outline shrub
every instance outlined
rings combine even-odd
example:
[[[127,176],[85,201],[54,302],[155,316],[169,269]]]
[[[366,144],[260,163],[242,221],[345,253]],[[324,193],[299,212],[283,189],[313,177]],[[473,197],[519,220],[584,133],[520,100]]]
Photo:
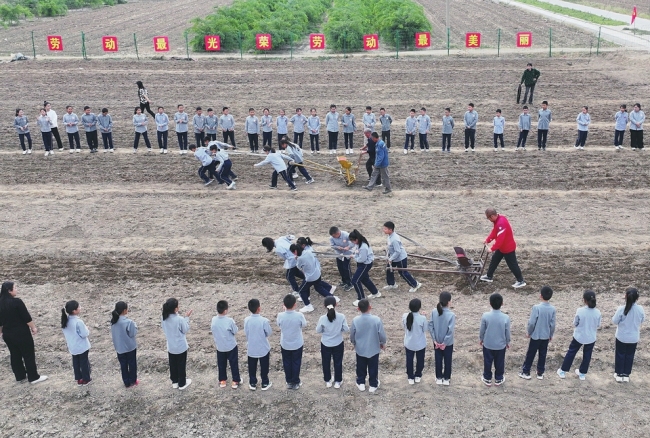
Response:
[[[60,0],[39,0],[37,8],[37,12],[39,16],[44,16],[48,17],[57,16],[62,16],[67,14],[68,7]]]
[[[16,5],[0,4],[0,24],[4,27],[17,23],[20,19],[32,17],[33,15],[29,9],[21,5]]]

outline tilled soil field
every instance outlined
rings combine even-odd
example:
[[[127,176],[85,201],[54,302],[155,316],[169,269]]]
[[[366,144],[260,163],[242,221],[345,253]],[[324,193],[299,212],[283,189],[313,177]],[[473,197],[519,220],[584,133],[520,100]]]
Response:
[[[647,266],[650,243],[650,159],[645,152],[613,151],[611,115],[622,102],[632,103],[650,92],[648,83],[634,72],[631,60],[620,55],[599,59],[532,59],[542,73],[535,103],[548,98],[555,113],[547,152],[513,152],[518,106],[513,103],[513,90],[527,59],[368,60],[360,59],[289,62],[47,62],[12,64],[4,68],[0,113],[10,114],[17,105],[31,115],[44,98],[61,114],[66,104],[108,106],[116,119],[116,154],[88,154],[20,155],[13,129],[6,125],[0,138],[0,199],[4,213],[0,221],[0,276],[14,280],[40,331],[35,338],[39,371],[50,379],[36,386],[15,384],[5,344],[0,345],[2,399],[9,408],[0,419],[0,435],[15,437],[71,434],[89,436],[394,436],[489,436],[644,437],[649,433],[646,373],[650,372],[649,330],[644,327],[630,384],[616,384],[612,376],[615,326],[610,321],[626,287],[639,287],[642,306],[650,305]],[[452,246],[463,246],[476,258],[491,225],[482,212],[492,205],[509,218],[516,233],[520,263],[528,286],[515,292],[504,262],[492,282],[471,290],[463,279],[450,275],[414,273],[424,286],[412,295],[404,284],[373,302],[373,312],[383,319],[388,335],[387,350],[380,355],[380,390],[373,396],[354,387],[354,352],[347,343],[342,389],[325,389],[320,366],[319,337],[313,331],[323,310],[321,297],[314,296],[315,312],[307,316],[301,390],[286,391],[275,319],[287,290],[279,258],[261,248],[260,239],[290,233],[326,244],[330,225],[364,232],[379,255],[383,250],[382,222],[393,219],[398,231],[420,243],[421,248],[405,241],[408,251],[454,258]],[[271,169],[251,167],[261,157],[231,155],[239,178],[235,192],[216,185],[205,188],[196,175],[198,162],[189,155],[131,152],[131,108],[137,102],[134,80],[143,79],[155,104],[197,106],[231,106],[241,128],[246,109],[317,107],[322,117],[329,103],[353,106],[359,119],[366,104],[387,107],[395,119],[390,169],[393,195],[362,191],[366,176],[362,161],[356,184],[347,188],[340,176],[316,172],[313,186],[300,179],[298,192],[267,190]],[[263,313],[273,324],[270,391],[218,389],[214,346],[208,327],[218,299],[229,300],[231,315],[242,330],[248,299],[260,298]],[[418,296],[428,317],[441,290],[450,290],[458,319],[451,387],[435,386],[429,345],[423,382],[410,387],[405,379],[402,319],[410,298]],[[504,294],[504,309],[512,319],[513,340],[506,359],[506,384],[488,389],[479,380],[483,362],[478,341],[480,314],[489,309],[488,295],[496,291]],[[572,336],[573,316],[587,287],[597,291],[603,322],[586,382],[572,375],[562,382],[555,374]],[[526,349],[525,325],[543,284],[552,285],[558,316],[556,335],[550,345],[545,380],[523,381],[517,377]],[[193,384],[184,392],[171,389],[160,317],[161,304],[170,296],[179,298],[182,311],[193,309],[188,368]],[[138,327],[140,387],[124,390],[110,337],[108,315],[116,300],[126,300]],[[74,384],[69,356],[59,326],[60,308],[69,298],[81,301],[82,317],[91,330],[92,385],[81,390]],[[476,153],[461,153],[459,128],[449,155],[438,151],[440,109],[451,105],[458,122],[471,99],[481,115]],[[405,113],[421,105],[429,106],[434,125],[431,153],[401,154]],[[573,151],[575,116],[583,103],[593,108],[594,125],[585,151]],[[506,151],[492,152],[490,119],[496,106],[503,108],[508,125]],[[340,310],[350,322],[356,313],[353,293],[340,291]],[[322,259],[324,279],[338,284],[333,259]],[[245,337],[239,332],[240,368],[246,383]],[[338,166],[332,155],[306,155],[316,162]],[[380,262],[370,274],[377,285],[385,285]],[[84,80],[69,82],[64,75],[80,71]],[[414,268],[430,266],[412,258],[408,264]],[[240,128],[236,139],[247,150]]]

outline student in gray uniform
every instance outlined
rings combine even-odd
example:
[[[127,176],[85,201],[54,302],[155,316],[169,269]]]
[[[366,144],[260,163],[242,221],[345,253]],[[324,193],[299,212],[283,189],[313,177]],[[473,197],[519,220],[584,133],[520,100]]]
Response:
[[[169,128],[169,117],[164,111],[164,107],[158,107],[157,110],[158,111],[155,117],[155,121],[157,130],[157,140],[161,154],[167,153],[168,130]]]
[[[195,137],[195,140],[197,147],[202,147],[205,137],[205,117],[202,113],[202,107],[196,107],[196,112],[193,118],[193,129]]]
[[[87,327],[79,317],[81,309],[79,304],[76,300],[67,301],[61,313],[61,325],[68,349],[72,357],[74,376],[78,386],[86,386],[92,382],[90,375],[91,368],[88,356],[91,345],[89,339],[89,331]]]
[[[501,109],[497,109],[495,115],[493,119],[493,134],[494,146],[495,152],[497,149],[497,142],[500,141],[501,150],[504,150],[504,142],[503,137],[505,126],[505,119],[506,118],[502,117]]]
[[[305,127],[308,122],[307,118],[302,114],[302,108],[296,108],[296,114],[289,120],[293,125],[294,129],[294,133],[293,142],[298,144],[302,149]]]
[[[218,377],[221,388],[225,388],[227,383],[227,364],[230,364],[232,379],[231,385],[232,389],[237,389],[241,383],[238,361],[238,348],[235,335],[238,331],[238,327],[233,319],[227,316],[228,312],[228,305],[227,301],[219,300],[216,307],[218,315],[213,317],[211,323],[211,330],[217,351],[217,355]]]
[[[419,138],[420,150],[422,151],[426,150],[428,153],[429,149],[429,145],[428,141],[427,136],[430,131],[431,127],[431,122],[430,118],[426,113],[426,108],[422,107],[420,110],[421,115],[417,117]]]
[[[311,287],[313,286],[316,291],[324,297],[332,296],[337,287],[333,286],[322,280],[320,263],[311,250],[304,249],[300,244],[291,244],[290,251],[297,257],[296,266],[304,275],[304,280],[298,289],[298,293],[305,306],[299,310],[302,314],[312,312],[314,308],[309,299]],[[338,303],[338,297],[335,297]]]
[[[334,309],[337,305],[335,297],[327,297],[324,301],[324,305],[327,310],[325,315],[322,315],[319,319],[316,328],[316,332],[322,334],[321,339],[321,355],[324,380],[327,388],[333,387],[339,389],[342,383],[343,370],[344,343],[342,334],[350,331],[345,316]],[[332,378],[331,369],[332,361],[334,366],[334,375]]]
[[[209,144],[210,153],[213,157],[214,162],[219,162],[214,172],[214,175],[219,183],[220,184],[226,184],[226,190],[234,190],[236,185],[234,180],[237,179],[237,175],[232,172],[232,163],[226,150],[229,145],[224,143],[214,142],[218,144]]]
[[[351,280],[352,285],[357,293],[357,300],[353,302],[354,307],[358,306],[360,300],[366,298],[363,288],[364,285],[369,290],[370,294],[367,298],[379,298],[381,295],[376,286],[369,277],[369,271],[373,268],[374,254],[367,240],[358,230],[354,229],[349,236],[349,241],[354,244],[354,248],[352,252],[353,257],[357,263],[357,268]]]
[[[152,148],[147,134],[147,128],[148,120],[145,114],[142,114],[140,107],[136,107],[134,113],[133,120],[133,124],[135,127],[135,136],[134,140],[133,153],[137,153],[139,142],[140,136],[142,136],[145,142],[148,152],[151,152]]]
[[[375,130],[376,118],[374,113],[372,111],[372,107],[370,106],[366,106],[366,110],[362,118],[363,125],[364,131],[365,133],[365,129],[370,129],[373,133]]]
[[[102,113],[98,118],[98,125],[102,138],[104,148],[104,152],[109,152],[113,153],[114,149],[112,137],[112,129],[113,125],[112,118],[109,113],[107,108],[102,108]]]
[[[88,106],[84,106],[84,115],[82,115],[81,120],[84,127],[87,142],[91,153],[96,153],[98,148],[97,124],[98,120],[96,115],[91,112],[91,108]]]
[[[205,118],[205,137],[211,141],[216,141],[219,119],[214,113],[214,111],[212,108],[208,108],[207,111],[208,115]]]
[[[80,139],[78,129],[78,125],[80,121],[77,115],[73,111],[73,106],[66,106],[66,114],[63,115],[62,121],[66,131],[68,137],[70,149],[70,153],[73,153],[75,150],[75,143],[76,145],[76,151],[80,153]]]
[[[249,115],[245,121],[245,130],[247,134],[249,143],[250,151],[254,153],[258,153],[259,141],[258,143],[260,125],[259,127],[259,119],[255,116],[255,112],[254,108],[249,108]]]
[[[177,107],[177,111],[174,116],[175,127],[177,135],[179,146],[179,155],[187,154],[188,146],[188,127],[189,117],[187,113],[185,113],[183,104],[179,104]]]
[[[337,145],[338,143],[339,125],[339,121],[340,115],[337,111],[337,106],[333,104],[330,106],[330,110],[327,114],[325,118],[325,123],[328,134],[328,148],[330,154],[336,154]]]
[[[583,150],[585,145],[589,128],[589,125],[591,121],[587,106],[583,106],[581,111],[578,115],[576,119],[578,130],[578,134],[576,142],[574,147],[577,149]]]
[[[273,332],[268,319],[261,316],[261,309],[259,299],[251,299],[248,303],[248,308],[252,315],[245,318],[244,325],[244,330],[247,341],[247,357],[249,377],[249,389],[255,392],[257,383],[257,366],[259,361],[261,371],[261,390],[264,391],[269,389],[272,385],[269,379],[270,352],[271,348],[268,339]]]
[[[494,382],[495,386],[499,386],[503,384],[505,380],[505,360],[506,350],[509,346],[511,340],[510,325],[510,317],[500,310],[504,300],[500,294],[494,292],[489,299],[492,311],[482,314],[479,336],[480,345],[483,351],[484,365],[484,370],[481,380],[487,387],[492,385],[492,366],[494,363]]]
[[[47,115],[46,111],[43,107],[40,111],[40,115],[37,120],[37,123],[39,127],[41,132],[45,150],[45,156],[52,155],[55,153],[52,149],[52,137],[51,126],[52,126],[50,118]]]
[[[634,150],[640,150],[644,149],[643,136],[643,124],[645,120],[645,115],[641,108],[641,104],[637,102],[634,106],[633,111],[629,114],[630,126],[630,132],[631,148]]]
[[[284,297],[283,302],[285,311],[278,314],[276,322],[281,332],[280,342],[282,358],[286,384],[288,389],[298,390],[302,384],[300,380],[300,371],[302,359],[304,342],[303,337],[302,330],[307,326],[307,322],[303,314],[295,311],[297,303],[296,296],[289,294]]]
[[[454,123],[454,118],[450,115],[451,111],[449,107],[444,109],[445,114],[442,118],[442,152],[450,152],[451,141],[451,137],[453,133]]]
[[[404,344],[406,356],[406,370],[408,383],[412,385],[421,381],[422,373],[425,364],[426,338],[426,333],[428,326],[426,317],[420,314],[421,304],[421,300],[416,298],[409,301],[409,312],[402,315],[402,324],[405,331],[404,340]],[[414,372],[414,356],[417,362]]]
[[[397,289],[398,287],[395,283],[394,271],[390,268],[401,268],[405,270],[398,271],[400,276],[404,279],[411,288],[409,290],[410,294],[415,292],[423,285],[415,280],[407,270],[407,253],[402,244],[399,236],[394,230],[396,225],[391,221],[383,223],[383,233],[387,235],[387,244],[388,266],[386,270],[386,276],[387,286],[384,287],[385,290]]]
[[[310,146],[312,154],[319,153],[319,136],[321,124],[320,119],[317,115],[316,109],[312,107],[310,111],[311,115],[308,119],[308,126],[310,138]]]
[[[573,323],[574,327],[573,337],[568,350],[564,358],[561,368],[557,370],[558,376],[563,380],[566,376],[566,372],[568,372],[578,351],[583,347],[583,358],[579,368],[574,371],[581,381],[585,381],[591,359],[597,336],[597,331],[601,324],[601,313],[596,307],[596,294],[592,291],[588,290],[583,293],[583,301],[585,305],[577,310]]]
[[[313,177],[309,174],[308,170],[303,165],[303,154],[302,149],[295,144],[291,144],[286,137],[282,137],[284,138],[280,141],[280,147],[285,149],[287,155],[291,158],[287,172],[288,176],[292,178],[297,168],[306,180],[306,184],[312,184],[314,181]]]
[[[286,117],[284,109],[279,110],[279,114],[276,119],[277,133],[277,137],[278,143],[284,136],[288,136],[288,127],[289,119]]]
[[[392,118],[388,113],[387,115],[385,108],[381,107],[380,110],[380,115],[379,119],[381,126],[381,139],[386,143],[387,149],[391,150],[390,149],[391,142],[390,141]]]
[[[472,153],[475,149],[475,138],[476,130],[478,119],[478,113],[474,110],[474,106],[473,102],[468,104],[468,109],[464,116],[465,132],[465,152],[469,152],[468,151],[471,146]]]
[[[527,326],[527,337],[530,338],[529,344],[525,359],[519,377],[527,380],[531,379],[530,371],[536,354],[539,353],[539,356],[536,371],[537,379],[542,380],[544,375],[548,343],[552,340],[555,329],[556,321],[556,309],[549,302],[553,294],[552,289],[548,286],[542,286],[540,293],[540,300],[543,302],[533,306]]]
[[[618,382],[629,382],[629,378],[631,373],[637,344],[640,338],[640,327],[645,318],[643,307],[637,304],[639,296],[637,289],[633,288],[628,288],[625,293],[625,305],[619,306],[611,321],[617,326],[615,337],[615,380]]]
[[[203,147],[197,148],[195,144],[190,144],[190,150],[194,156],[201,164],[198,170],[198,175],[203,181],[205,186],[212,184],[215,180],[215,173],[216,163],[207,147]]]
[[[270,189],[277,189],[278,175],[282,177],[288,185],[291,191],[298,191],[293,180],[287,173],[287,168],[285,160],[289,161],[291,158],[278,153],[272,148],[265,146],[262,151],[266,154],[266,158],[262,161],[253,165],[255,168],[270,163],[274,169],[274,171],[272,175]]]
[[[346,107],[344,115],[342,117],[342,121],[344,137],[344,142],[346,150],[346,155],[353,153],[353,135],[356,130],[356,123],[354,114],[351,113],[351,107]]]
[[[372,307],[367,299],[363,299],[359,301],[358,309],[362,313],[353,319],[350,329],[350,341],[354,347],[356,355],[356,385],[360,391],[365,391],[366,376],[369,376],[369,393],[375,393],[380,385],[380,380],[378,379],[379,365],[379,355],[380,351],[385,349],[387,338],[382,321],[379,317],[371,314],[370,311]]]
[[[404,146],[404,154],[407,154],[409,149],[409,141],[410,143],[410,150],[414,153],[414,145],[415,133],[417,129],[417,119],[415,115],[416,113],[415,109],[410,109],[410,116],[406,120],[405,124],[406,138]]]
[[[622,149],[625,131],[629,120],[629,116],[625,104],[622,104],[619,111],[614,115],[615,122],[615,126],[614,147],[617,149]]]
[[[186,378],[187,353],[189,346],[186,339],[186,335],[190,328],[190,317],[193,310],[189,310],[184,317],[179,315],[179,303],[177,299],[173,298],[169,298],[162,306],[162,328],[166,338],[166,341],[170,371],[170,378],[172,382],[172,388],[181,390],[185,390],[192,383],[191,379]]]
[[[449,386],[452,370],[452,359],[456,316],[450,309],[452,297],[449,292],[442,292],[439,297],[439,302],[431,314],[431,318],[428,324],[429,331],[433,341],[434,347],[435,365],[436,385]]]
[[[219,120],[223,136],[223,142],[227,144],[229,139],[234,149],[236,149],[235,136],[234,132],[235,122],[233,116],[229,114],[229,107],[223,107],[222,111],[222,115]]]
[[[120,301],[115,304],[115,307],[111,314],[111,335],[114,347],[116,351],[121,370],[121,374],[124,385],[128,388],[137,386],[140,382],[137,378],[137,346],[136,337],[138,330],[136,323],[127,317],[128,311],[128,306],[126,302]]]
[[[20,144],[24,155],[31,152],[32,148],[32,143],[31,136],[29,131],[28,120],[24,114],[22,109],[16,109],[14,122],[14,126],[16,130],[19,137]],[[26,149],[25,144],[25,138],[27,138],[28,144],[28,149]]]
[[[342,280],[338,287],[344,287],[344,291],[348,291],[352,288],[351,279],[352,275],[350,266],[350,262],[352,255],[352,251],[355,245],[349,240],[349,233],[340,229],[333,225],[329,230],[330,240],[330,247],[334,250],[337,255],[336,262],[338,271]]]
[[[523,106],[523,113],[519,115],[518,126],[520,133],[519,135],[516,149],[519,150],[521,147],[524,151],[525,149],[528,134],[531,127],[531,118],[528,106]]]
[[[552,114],[548,107],[548,101],[542,101],[541,108],[538,112],[538,122],[537,126],[538,138],[538,150],[545,150],[550,123],[552,120]]]
[[[273,121],[273,117],[270,116],[270,112],[268,108],[263,108],[263,115],[261,118],[261,123],[263,142],[263,146],[272,146]]]

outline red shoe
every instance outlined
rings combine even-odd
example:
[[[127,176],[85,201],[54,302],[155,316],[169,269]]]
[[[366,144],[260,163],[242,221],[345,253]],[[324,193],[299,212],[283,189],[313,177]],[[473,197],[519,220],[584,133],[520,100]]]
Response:
[[[138,380],[137,379],[134,383],[129,386],[129,388],[131,388],[139,385],[140,381]]]

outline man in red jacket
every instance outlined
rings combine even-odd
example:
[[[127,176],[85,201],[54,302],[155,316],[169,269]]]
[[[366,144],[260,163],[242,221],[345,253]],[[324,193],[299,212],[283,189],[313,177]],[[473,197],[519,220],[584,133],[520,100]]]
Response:
[[[515,288],[520,288],[526,286],[525,282],[518,264],[515,251],[516,247],[512,229],[506,217],[498,214],[494,208],[488,208],[485,213],[487,218],[494,224],[492,231],[486,239],[484,244],[494,243],[489,251],[493,253],[492,258],[487,273],[480,278],[481,281],[492,282],[494,273],[502,259],[505,258],[507,265],[516,278],[516,282],[512,286]]]

